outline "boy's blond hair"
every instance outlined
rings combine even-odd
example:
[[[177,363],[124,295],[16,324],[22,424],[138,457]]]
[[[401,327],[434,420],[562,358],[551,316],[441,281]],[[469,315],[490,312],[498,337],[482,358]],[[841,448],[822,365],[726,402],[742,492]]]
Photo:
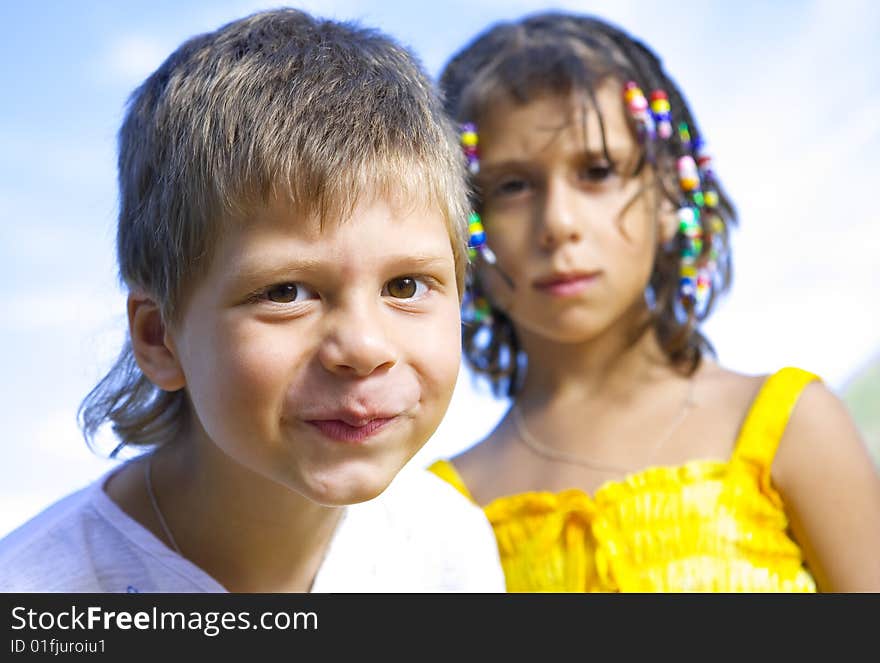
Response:
[[[464,162],[455,133],[429,80],[414,56],[383,33],[349,23],[318,19],[292,8],[257,13],[186,41],[132,94],[119,135],[118,183],[121,196],[116,249],[121,278],[128,288],[146,293],[157,302],[167,323],[178,319],[190,291],[210,266],[216,243],[229,223],[247,223],[248,212],[282,195],[296,215],[318,216],[322,223],[343,219],[366,197],[383,196],[394,202],[442,209],[453,247],[459,291],[463,292],[467,236],[467,198]],[[148,381],[137,366],[128,342],[113,368],[83,401],[78,415],[87,440],[91,445],[99,427],[108,420],[123,444],[162,444],[174,438],[187,422],[190,408],[184,391],[164,392]],[[406,238],[389,235],[389,242],[406,243]]]

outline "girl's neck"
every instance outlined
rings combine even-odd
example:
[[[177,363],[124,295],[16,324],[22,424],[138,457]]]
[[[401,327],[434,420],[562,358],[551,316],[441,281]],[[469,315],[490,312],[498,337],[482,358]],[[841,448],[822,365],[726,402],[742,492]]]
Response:
[[[622,320],[620,325],[610,328],[607,332],[584,343],[560,343],[526,332],[519,332],[523,347],[529,359],[526,378],[516,400],[523,402],[548,403],[554,401],[595,401],[605,396],[613,397],[630,394],[633,385],[650,381],[656,378],[675,375],[676,371],[663,351],[652,326],[638,334],[636,324],[624,325]],[[621,331],[622,326],[631,331]]]
[[[175,540],[184,555],[231,591],[261,592],[308,591],[342,515],[342,508],[318,505],[295,491],[243,467],[210,443],[189,440],[185,443],[157,452],[152,462],[153,488]]]

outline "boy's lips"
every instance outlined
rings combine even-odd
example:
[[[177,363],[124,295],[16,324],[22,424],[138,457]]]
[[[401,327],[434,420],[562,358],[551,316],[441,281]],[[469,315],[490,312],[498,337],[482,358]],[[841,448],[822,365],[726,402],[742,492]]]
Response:
[[[335,441],[353,443],[362,443],[379,432],[398,418],[397,414],[366,417],[355,417],[342,414],[335,417],[312,419],[304,420],[318,430],[322,435]]]
[[[532,284],[534,288],[546,294],[563,297],[578,294],[586,288],[597,279],[601,272],[597,271],[578,271],[574,272],[557,272],[535,279]]]

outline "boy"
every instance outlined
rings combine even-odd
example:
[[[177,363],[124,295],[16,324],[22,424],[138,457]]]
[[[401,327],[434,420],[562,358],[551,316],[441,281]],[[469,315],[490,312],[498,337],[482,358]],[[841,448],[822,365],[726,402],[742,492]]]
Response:
[[[377,32],[285,9],[255,14],[184,42],[133,94],[119,135],[120,211],[116,252],[126,287],[130,339],[113,369],[84,400],[80,416],[88,440],[108,421],[123,443],[155,448],[60,501],[0,542],[0,590],[9,591],[117,592],[504,591],[492,530],[478,509],[427,472],[397,474],[437,428],[452,395],[460,360],[459,305],[466,259],[465,186],[457,142],[423,72],[404,49]]]

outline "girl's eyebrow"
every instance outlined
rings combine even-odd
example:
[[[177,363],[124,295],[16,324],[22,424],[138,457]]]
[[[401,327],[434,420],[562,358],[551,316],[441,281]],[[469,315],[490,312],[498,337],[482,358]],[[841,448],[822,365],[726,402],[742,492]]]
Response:
[[[509,158],[495,162],[481,162],[479,172],[476,177],[477,181],[486,175],[494,175],[498,171],[517,169],[527,169],[533,166],[534,160],[527,157],[520,158]],[[606,153],[600,144],[581,149],[573,150],[567,155],[570,160],[602,160],[606,159]],[[616,162],[624,162],[633,158],[631,146],[620,144],[620,145],[608,145],[607,156]]]
[[[480,163],[480,170],[476,177],[477,179],[486,174],[493,174],[497,171],[500,171],[514,169],[521,169],[527,167],[532,161],[524,157],[524,159],[507,159],[503,161],[488,163]]]

